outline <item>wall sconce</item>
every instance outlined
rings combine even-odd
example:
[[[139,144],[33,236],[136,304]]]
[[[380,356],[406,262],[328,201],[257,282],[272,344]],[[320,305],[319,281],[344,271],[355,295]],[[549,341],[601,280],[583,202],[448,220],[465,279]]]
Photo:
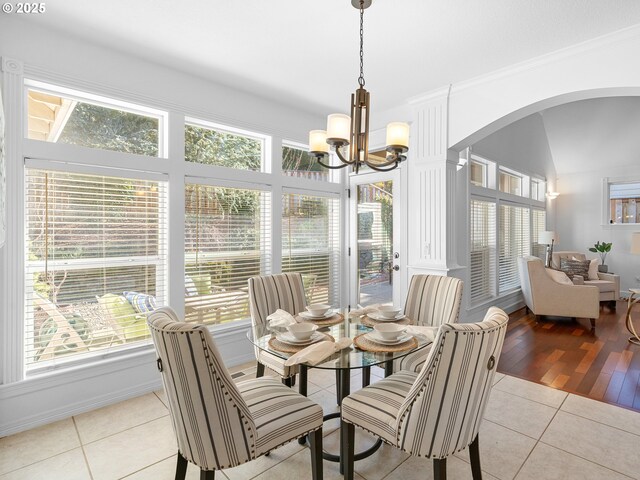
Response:
[[[557,198],[560,194],[559,192],[555,192],[551,191],[546,193],[545,196],[551,200],[553,200]]]

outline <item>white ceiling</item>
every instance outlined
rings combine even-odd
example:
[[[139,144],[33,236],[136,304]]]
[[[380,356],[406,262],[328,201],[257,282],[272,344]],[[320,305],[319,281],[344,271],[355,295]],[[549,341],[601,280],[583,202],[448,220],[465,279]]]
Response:
[[[612,97],[579,101],[558,106],[541,112],[549,146],[558,175],[563,175],[580,172],[588,172],[619,167],[637,167],[640,163],[640,97]]]
[[[65,0],[47,3],[47,14],[29,16],[29,21],[52,27],[79,37],[236,88],[256,92],[277,101],[319,114],[348,110],[349,94],[357,87],[358,65],[358,13],[347,0],[146,0],[109,0],[101,3],[82,0]],[[374,112],[395,106],[416,95],[640,23],[640,0],[375,0],[365,14],[365,74]]]

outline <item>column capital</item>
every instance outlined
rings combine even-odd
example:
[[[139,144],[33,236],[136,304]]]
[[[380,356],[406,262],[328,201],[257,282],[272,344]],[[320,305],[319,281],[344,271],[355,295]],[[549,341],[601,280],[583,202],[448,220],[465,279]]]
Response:
[[[22,75],[24,70],[24,66],[22,61],[15,59],[3,56],[2,58],[1,67],[2,71],[6,73],[18,75]]]

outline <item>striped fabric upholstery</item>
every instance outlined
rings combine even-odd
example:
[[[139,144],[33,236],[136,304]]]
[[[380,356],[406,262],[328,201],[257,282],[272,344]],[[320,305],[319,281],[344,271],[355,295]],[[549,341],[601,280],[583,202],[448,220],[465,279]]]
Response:
[[[322,410],[318,405],[271,378],[249,380],[236,386],[223,363],[218,350],[206,326],[180,322],[172,308],[166,307],[157,310],[149,316],[148,323],[162,369],[162,377],[179,450],[183,457],[205,470],[215,470],[233,467],[253,459],[276,447],[322,427]]]
[[[476,438],[489,396],[506,331],[508,316],[500,309],[492,306],[487,313],[483,322],[472,324],[445,324],[439,331],[425,366],[420,373],[399,372],[344,399],[342,405],[342,419],[377,435],[387,442],[412,455],[440,459],[466,448]],[[413,384],[407,385],[413,377]]]
[[[446,323],[456,323],[458,319],[462,297],[463,281],[457,278],[434,275],[414,275],[411,280],[406,300],[404,313],[418,325],[438,327]],[[428,348],[410,354],[395,361],[394,366],[394,371],[403,370],[419,372],[424,364],[429,352]]]
[[[253,325],[261,325],[267,323],[267,317],[279,308],[293,315],[305,310],[306,302],[302,277],[300,273],[285,273],[273,275],[248,278],[250,312]],[[256,359],[261,363],[286,378],[296,374],[298,370],[298,366],[284,367],[284,360],[268,352],[262,351],[256,347],[255,351]]]

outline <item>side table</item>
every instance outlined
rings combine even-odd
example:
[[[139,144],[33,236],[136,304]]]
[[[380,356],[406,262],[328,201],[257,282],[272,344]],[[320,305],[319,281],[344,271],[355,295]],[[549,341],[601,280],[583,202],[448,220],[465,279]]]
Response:
[[[635,329],[632,322],[631,315],[631,311],[634,305],[640,302],[640,289],[629,289],[630,294],[628,300],[628,306],[626,316],[626,328],[632,335],[628,341],[636,345],[640,345],[640,337],[638,333]]]

